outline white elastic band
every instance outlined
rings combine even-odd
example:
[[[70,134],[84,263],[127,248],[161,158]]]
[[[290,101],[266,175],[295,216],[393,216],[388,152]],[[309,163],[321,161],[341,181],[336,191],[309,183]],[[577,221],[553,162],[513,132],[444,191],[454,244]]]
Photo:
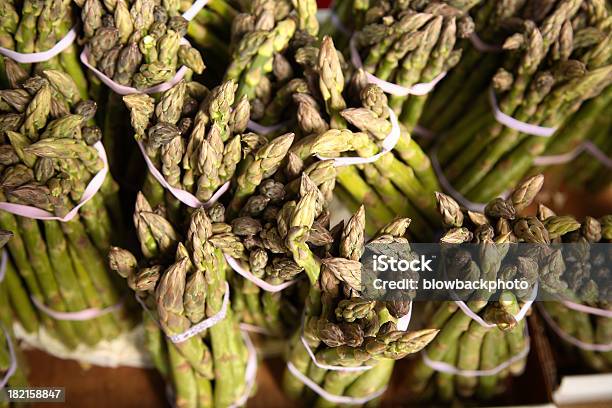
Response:
[[[497,366],[493,368],[485,370],[463,370],[444,362],[431,360],[424,349],[422,352],[423,361],[426,365],[439,372],[468,377],[494,376],[518,361],[522,360],[529,354],[530,348],[530,339],[528,333],[526,333],[526,337],[527,343],[524,349],[519,353]]]
[[[544,306],[538,305],[541,314],[553,331],[560,337],[567,342],[581,349],[591,351],[603,352],[607,352],[612,351],[612,343],[604,344],[597,344],[587,343],[580,340],[567,333],[560,327],[557,324],[551,316],[546,311]]]
[[[247,323],[240,323],[239,325],[240,329],[246,332],[256,333],[259,334],[268,336],[271,335],[270,331],[266,328]]]
[[[108,172],[108,161],[106,153],[101,142],[96,142],[93,146],[97,151],[104,165],[102,169],[93,177],[87,186],[83,194],[80,202],[70,211],[63,217],[59,217],[50,212],[34,207],[19,204],[4,202],[0,202],[0,210],[4,210],[10,213],[28,218],[42,220],[55,220],[63,222],[67,222],[73,219],[77,214],[80,208],[88,202],[98,191],[102,185]]]
[[[13,345],[12,340],[7,330],[0,324],[0,329],[3,333],[7,342],[10,360],[10,364],[4,376],[0,381],[0,390],[4,388],[8,383],[11,377],[15,374],[17,367],[17,359]]]
[[[221,196],[229,189],[230,185],[229,181],[222,185],[207,202],[202,202],[196,197],[188,191],[176,188],[169,184],[147,155],[143,145],[140,141],[136,141],[138,146],[146,163],[149,170],[155,179],[177,199],[187,205],[193,208],[198,208],[202,207],[207,208],[211,206],[218,201]]]
[[[236,272],[262,289],[268,292],[279,292],[296,283],[298,281],[295,279],[277,285],[271,284],[261,279],[254,275],[248,270],[241,265],[239,261],[229,255],[224,254],[225,259],[231,268]]]
[[[368,82],[379,86],[384,92],[397,96],[406,96],[411,95],[422,96],[428,94],[434,89],[438,82],[442,80],[446,76],[446,72],[443,72],[436,76],[431,82],[425,83],[419,83],[415,84],[410,87],[406,87],[385,81],[367,72],[365,72],[368,79]],[[362,61],[355,43],[355,37],[353,36],[349,43],[351,55],[351,59],[356,68],[362,68]]]
[[[412,132],[415,136],[423,138],[423,139],[432,140],[436,138],[437,134],[431,130],[419,125],[417,125],[413,128],[413,132]]]
[[[469,38],[472,44],[478,51],[486,53],[498,53],[503,52],[503,46],[489,44],[485,42],[478,36],[476,32],[473,32]]]
[[[230,290],[229,285],[226,281],[226,291],[223,300],[222,306],[219,312],[212,316],[194,325],[184,332],[176,335],[166,336],[174,343],[181,343],[197,335],[220,322],[226,318],[229,301],[229,294]]]
[[[8,254],[5,248],[4,250],[3,248],[0,263],[0,283],[2,283],[6,275],[7,264],[8,260]]]
[[[196,0],[189,9],[182,14],[182,17],[186,19],[187,21],[191,21],[200,11],[201,9],[205,7],[209,0]]]
[[[230,408],[236,408],[245,406],[247,401],[251,395],[254,386],[256,382],[256,378],[258,365],[257,354],[255,347],[247,333],[243,332],[241,333],[248,351],[248,357],[245,372],[245,382],[246,384],[245,391],[241,397],[230,406]]]
[[[370,157],[340,157],[336,158],[324,157],[318,154],[314,155],[321,160],[333,160],[334,167],[338,167],[372,163],[378,160],[379,158],[393,150],[401,136],[401,130],[396,116],[392,109],[389,108],[390,119],[392,124],[392,128],[390,132],[381,143],[382,148],[380,152]]]
[[[364,397],[358,397],[340,396],[332,394],[328,392],[302,373],[290,362],[288,362],[287,367],[290,372],[294,376],[316,393],[328,401],[339,404],[358,405],[364,404],[383,395],[386,390],[386,386],[380,390]]]
[[[149,88],[142,89],[138,89],[128,86],[122,85],[117,83],[90,64],[88,59],[89,55],[89,50],[86,45],[80,55],[81,62],[85,65],[106,85],[116,93],[120,95],[126,95],[138,93],[152,94],[167,91],[183,79],[189,68],[183,66],[178,70],[173,78],[167,81]],[[180,44],[190,44],[186,39],[182,38]]]
[[[562,303],[567,307],[573,310],[588,314],[591,314],[603,317],[612,318],[612,310],[609,310],[592,307],[576,303],[566,300],[562,300]]]
[[[498,106],[494,90],[489,87],[489,99],[494,116],[497,122],[517,131],[535,136],[546,137],[550,137],[556,132],[557,128],[555,127],[547,127],[530,124],[518,120],[502,112]]]
[[[248,129],[259,134],[264,135],[268,135],[284,128],[289,125],[290,121],[288,121],[269,126],[262,125],[249,119],[247,126]]]
[[[20,53],[6,48],[0,47],[0,54],[4,55],[19,63],[35,63],[47,61],[51,59],[63,51],[73,43],[77,35],[76,26],[74,26],[65,36],[50,49],[45,51],[32,53]]]
[[[468,307],[466,303],[460,300],[456,300],[455,302],[464,313],[483,327],[488,328],[493,328],[498,325],[489,323],[483,320],[479,315],[475,313]],[[517,323],[523,320],[529,310],[535,299],[537,295],[539,285],[536,281],[536,284],[533,289],[531,298],[523,304],[517,315],[513,316]]]
[[[453,187],[449,180],[446,177],[442,169],[438,159],[438,143],[432,149],[430,155],[431,162],[440,184],[446,193],[447,193],[460,204],[467,209],[476,212],[483,212],[487,204],[473,202],[469,200]],[[507,198],[510,192],[508,190],[500,195],[503,199]]]
[[[606,168],[612,168],[612,158],[609,157],[594,144],[590,141],[587,140],[582,143],[571,151],[563,154],[555,155],[548,155],[536,157],[534,160],[534,165],[539,166],[543,166],[563,164],[571,161],[578,157],[582,152],[586,152],[603,164]]]
[[[102,309],[94,308],[90,308],[75,312],[61,312],[50,309],[33,296],[30,296],[32,302],[36,307],[40,311],[56,320],[71,321],[84,321],[94,319],[103,315],[114,312],[122,308],[123,304],[123,300],[112,306]]]

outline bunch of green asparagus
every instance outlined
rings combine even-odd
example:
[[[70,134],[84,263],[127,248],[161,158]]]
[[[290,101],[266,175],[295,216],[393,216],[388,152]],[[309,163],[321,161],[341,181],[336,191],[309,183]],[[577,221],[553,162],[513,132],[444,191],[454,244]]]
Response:
[[[229,226],[222,222],[215,222],[214,210],[207,211],[201,208],[193,211],[185,228],[173,224],[167,217],[165,206],[159,205],[153,209],[143,194],[138,194],[134,218],[142,254],[140,260],[127,250],[114,247],[110,254],[110,267],[125,279],[145,308],[144,315],[147,332],[147,347],[159,372],[173,384],[174,400],[176,407],[226,407],[238,402],[247,392],[246,370],[248,351],[231,307],[225,300],[229,287],[226,280],[228,266],[216,241],[223,240]],[[224,317],[206,330],[188,338],[173,338],[186,332],[202,321],[224,312]]]
[[[462,49],[457,47],[459,40],[469,37],[473,30],[474,24],[470,16],[462,10],[443,3],[430,3],[418,12],[412,9],[409,2],[396,2],[391,9],[384,1],[382,6],[370,8],[365,16],[364,26],[354,33],[354,44],[363,62],[363,66],[366,71],[380,79],[409,89],[417,84],[436,82],[461,60]],[[428,98],[427,94],[416,94],[408,95],[392,94],[390,98],[390,105],[402,122],[411,132],[418,122]]]
[[[103,339],[114,338],[130,325],[122,311],[103,314],[94,319],[79,321],[56,319],[41,311],[33,312],[31,301],[57,312],[78,312],[88,309],[103,309],[115,306],[120,302],[122,290],[107,269],[105,261],[111,242],[116,242],[121,233],[122,225],[116,183],[107,175],[97,193],[79,209],[75,217],[65,222],[53,220],[41,221],[25,216],[16,216],[6,211],[0,211],[0,226],[14,234],[7,247],[15,271],[9,266],[8,280],[14,284],[9,296],[16,309],[19,320],[27,331],[36,331],[39,322],[68,348],[74,348],[80,344],[93,346]],[[91,121],[96,111],[96,104],[80,98],[77,86],[65,72],[45,69],[40,75],[29,76],[18,64],[6,59],[6,72],[11,88],[0,91],[0,116],[1,152],[0,201],[28,206],[46,211],[60,218],[64,217],[80,202],[87,187],[93,177],[103,169],[104,164],[96,148],[91,146],[101,139],[100,129]]]
[[[288,358],[288,370],[284,373],[283,386],[290,397],[311,400],[315,399],[315,406],[336,406],[341,404],[305,383],[298,373],[307,378],[328,394],[342,398],[378,398],[388,384],[395,361],[422,349],[436,336],[438,330],[427,329],[411,332],[398,330],[396,320],[410,313],[411,301],[372,301],[359,297],[362,289],[360,260],[365,247],[365,210],[362,205],[344,226],[342,222],[329,230],[333,240],[323,252],[311,250],[303,241],[313,227],[313,214],[292,221],[294,232],[288,236],[288,244],[292,249],[295,262],[306,269],[311,285],[304,312],[303,325],[293,338]],[[405,236],[410,220],[405,218],[398,218],[380,230],[372,242],[385,243],[407,243]],[[350,369],[359,366],[370,366],[364,370],[354,371]],[[336,366],[336,370],[320,367],[321,364]],[[306,346],[311,349],[316,361],[309,355]],[[304,200],[314,199],[303,196],[298,205]],[[366,402],[352,402],[361,405]]]
[[[124,0],[112,2],[103,2],[99,0],[76,1],[81,8],[81,17],[86,44],[88,48],[88,62],[114,81],[121,85],[132,86],[138,89],[148,88],[170,80],[181,66],[185,66],[198,74],[204,70],[204,63],[199,52],[188,44],[180,42],[187,32],[188,22],[178,12],[179,2],[172,2],[162,5],[157,4],[155,0],[137,0],[130,4]]]
[[[75,25],[77,20],[72,11],[71,2],[66,0],[29,0],[19,1],[7,0],[0,3],[0,47],[26,54],[48,51],[64,38]],[[23,64],[23,67],[28,67],[28,74],[38,73],[48,69],[66,71],[77,85],[82,98],[87,96],[87,82],[81,66],[78,60],[76,44],[73,43],[54,57],[43,62],[32,64]],[[6,58],[0,52],[0,86],[5,87],[9,86],[5,71],[4,62]]]
[[[612,308],[610,301],[609,268],[611,260],[609,251],[593,248],[599,244],[603,248],[604,243],[612,242],[612,216],[608,215],[598,219],[587,216],[581,224],[570,216],[558,217],[551,210],[541,207],[538,216],[551,232],[552,226],[560,224],[560,220],[564,219],[565,228],[556,233],[556,241],[570,244],[564,256],[565,270],[560,280],[567,285],[567,291],[562,294],[563,298],[584,305],[600,309],[609,312]],[[600,315],[590,314],[572,308],[560,302],[542,302],[544,313],[548,314],[558,328],[566,335],[582,343],[574,348],[566,343],[568,355],[577,355],[585,366],[597,371],[609,371],[612,367],[612,351],[589,349],[589,345],[594,344],[611,347],[612,341],[612,318]]]
[[[14,268],[8,260],[4,270],[0,270],[0,378],[0,382],[7,380],[6,386],[11,387],[26,387],[28,383],[25,362],[19,351],[13,332],[13,322],[14,320],[13,311],[18,313],[20,305],[11,305],[9,293],[13,289],[14,281]],[[13,235],[10,231],[0,230],[0,251],[3,251],[4,246]],[[5,400],[4,389],[0,386],[0,407],[5,408],[9,408],[9,403]],[[11,376],[6,379],[5,376]]]
[[[394,132],[400,131],[399,140],[392,149],[371,163],[337,167],[337,177],[341,188],[335,190],[346,205],[355,210],[362,203],[369,205],[368,231],[372,234],[397,216],[410,216],[413,221],[413,235],[422,239],[427,239],[438,222],[435,212],[434,192],[439,189],[436,177],[428,158],[403,126],[393,124],[387,98],[379,87],[368,83],[365,72],[361,70],[354,71],[346,85],[340,56],[330,37],[325,37],[318,50],[312,46],[304,47],[312,55],[305,65],[305,83],[310,84],[306,89],[293,95],[300,138],[291,149],[303,161],[315,154],[325,157],[336,157],[344,153],[364,158],[368,158],[382,152],[384,140]]]
[[[439,329],[440,333],[425,350],[425,355],[412,363],[407,387],[423,400],[435,399],[445,403],[460,399],[470,399],[487,400],[507,390],[509,376],[520,375],[524,370],[529,342],[525,329],[526,321],[515,319],[521,308],[521,299],[529,298],[536,280],[545,278],[546,288],[559,288],[558,279],[563,271],[555,261],[560,252],[534,251],[523,251],[515,256],[516,246],[511,247],[503,244],[522,242],[534,244],[549,244],[552,235],[538,218],[518,214],[533,202],[543,183],[543,177],[539,175],[530,178],[521,183],[507,200],[498,198],[490,202],[482,213],[463,210],[451,197],[437,193],[438,210],[447,230],[439,241],[446,244],[474,243],[479,248],[475,255],[463,248],[451,249],[445,258],[445,269],[448,276],[468,280],[495,280],[499,277],[507,281],[514,279],[530,282],[529,289],[522,291],[502,291],[497,301],[488,301],[493,294],[484,289],[465,293],[462,298],[470,297],[466,303],[473,313],[481,317],[489,325],[484,325],[459,309],[458,303],[448,301],[429,304],[428,327]],[[429,361],[444,363],[460,371],[441,371]],[[482,371],[477,375],[471,375],[466,372],[474,370]],[[502,365],[496,374],[486,370],[495,370]],[[507,367],[502,366],[510,361]]]
[[[543,154],[556,136],[545,137],[545,133],[561,126],[585,101],[598,95],[612,83],[612,52],[609,20],[610,16],[605,7],[594,7],[601,2],[592,3],[579,0],[564,0],[554,4],[541,21],[522,20],[519,31],[506,39],[503,46],[506,51],[502,64],[492,79],[490,92],[471,93],[474,103],[451,107],[460,110],[461,119],[443,130],[449,134],[439,145],[437,155],[446,177],[457,191],[469,200],[476,202],[485,202],[511,188],[528,172],[535,158]],[[522,132],[536,132],[531,129],[521,129],[515,125],[511,127],[498,123],[493,114],[497,104],[499,111],[521,122],[542,127],[537,131],[544,133],[536,136]]]
[[[315,0],[274,1],[270,0],[259,0],[253,2],[245,12],[237,15],[232,24],[232,40],[230,46],[232,56],[224,78],[234,80],[239,84],[238,93],[240,97],[246,95],[251,102],[251,119],[264,125],[275,125],[282,121],[284,110],[291,100],[291,95],[304,89],[306,85],[294,71],[299,67],[300,60],[312,56],[307,52],[312,48],[305,48],[300,56],[297,50],[310,45],[316,45],[318,28],[316,13],[317,9]]]
[[[606,113],[612,109],[612,87],[608,87],[597,97],[584,104],[564,125],[546,149],[543,158],[559,155],[570,154],[576,149],[580,149],[586,143],[590,143],[595,146],[608,158],[612,157],[612,148],[608,135],[610,134],[611,126],[610,116]],[[564,169],[564,179],[570,185],[584,187],[592,192],[604,190],[612,184],[610,165],[602,162],[600,158],[594,157],[589,151],[584,151],[577,157],[573,158]]]
[[[222,185],[231,180],[243,155],[255,146],[259,147],[262,141],[257,135],[249,133],[243,134],[248,122],[250,107],[246,98],[236,98],[236,84],[232,81],[225,82],[211,91],[199,83],[182,81],[159,97],[158,101],[145,94],[135,94],[124,96],[124,102],[130,111],[132,127],[137,140],[142,143],[148,156],[170,186],[190,192],[201,202],[207,202]],[[180,220],[180,202],[176,199],[155,180],[149,172],[144,189],[148,199],[155,205],[165,201],[170,218],[174,221]]]

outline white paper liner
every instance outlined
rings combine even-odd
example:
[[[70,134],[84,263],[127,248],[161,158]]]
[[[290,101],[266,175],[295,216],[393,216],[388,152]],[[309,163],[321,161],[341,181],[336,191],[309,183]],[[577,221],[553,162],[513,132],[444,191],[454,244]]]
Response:
[[[73,43],[77,35],[76,26],[73,26],[71,30],[58,42],[50,49],[45,51],[32,53],[20,53],[6,48],[0,47],[0,54],[6,56],[19,63],[29,64],[30,63],[35,63],[47,61],[63,51]]]
[[[108,159],[104,148],[101,142],[96,142],[93,146],[97,151],[105,166],[91,179],[83,194],[80,202],[69,212],[63,217],[59,217],[50,212],[34,207],[6,202],[0,202],[0,210],[4,210],[10,213],[28,218],[42,220],[55,220],[63,222],[67,222],[73,219],[78,213],[79,209],[89,201],[100,189],[108,172]]]

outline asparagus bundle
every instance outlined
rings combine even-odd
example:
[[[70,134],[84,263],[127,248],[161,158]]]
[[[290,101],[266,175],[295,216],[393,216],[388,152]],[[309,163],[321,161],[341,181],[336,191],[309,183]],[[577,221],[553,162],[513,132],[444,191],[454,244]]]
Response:
[[[109,175],[104,178],[97,193],[86,192],[91,181],[105,166],[99,154],[101,131],[92,121],[97,104],[80,98],[76,85],[65,72],[53,70],[45,70],[31,77],[13,61],[6,59],[6,73],[12,88],[0,90],[1,155],[0,200],[5,207],[0,212],[0,227],[13,232],[14,236],[7,245],[10,258],[16,269],[9,268],[8,278],[12,285],[10,297],[26,330],[35,331],[39,322],[68,348],[74,348],[80,344],[95,346],[100,340],[114,338],[128,327],[123,313],[101,313],[108,308],[115,310],[120,301],[121,291],[112,278],[104,261],[111,243],[121,234],[122,225],[116,185]],[[46,211],[62,220],[38,221],[27,216],[14,216],[6,207],[16,204],[32,207],[27,212]],[[81,312],[88,309],[95,309],[97,318],[75,321],[64,320],[61,314]],[[83,200],[85,192],[90,198],[76,212],[72,209]],[[32,313],[31,301],[35,304],[38,313]],[[28,293],[18,290],[24,283]]]
[[[267,0],[259,0],[251,3],[250,8],[244,13],[238,14],[232,24],[232,38],[230,48],[232,52],[232,57],[224,78],[234,80],[239,84],[238,97],[246,96],[251,102],[251,119],[264,125],[276,125],[283,120],[283,108],[288,105],[292,94],[304,89],[305,85],[294,72],[297,67],[297,49],[303,46],[315,44],[318,28],[316,0],[277,1]],[[308,58],[309,54],[305,53],[304,58]]]
[[[526,180],[518,186],[507,200],[498,198],[490,202],[482,213],[462,210],[455,200],[438,192],[437,198],[440,215],[447,230],[439,241],[446,244],[475,243],[479,250],[474,253],[460,247],[452,248],[446,253],[444,266],[448,276],[471,280],[519,279],[530,283],[528,290],[502,291],[497,301],[488,301],[493,294],[484,289],[465,293],[462,298],[470,297],[467,306],[486,323],[482,323],[459,308],[458,302],[440,302],[430,304],[431,312],[426,320],[429,327],[439,329],[440,333],[425,350],[423,356],[411,365],[408,388],[423,399],[435,399],[447,403],[457,399],[489,399],[507,390],[509,376],[520,375],[524,369],[529,343],[525,329],[526,321],[516,318],[521,308],[521,298],[532,296],[533,286],[540,275],[540,286],[558,290],[558,278],[563,271],[555,261],[560,252],[534,245],[529,250],[518,253],[518,246],[502,245],[508,243],[549,244],[551,236],[542,222],[534,217],[518,215],[529,205],[542,187],[543,177],[539,175]],[[447,365],[449,369],[438,368],[440,363]],[[472,370],[478,370],[477,375],[469,375]]]
[[[240,399],[248,395],[246,372],[249,352],[241,335],[237,320],[226,298],[230,289],[226,282],[227,265],[222,252],[215,244],[215,240],[222,239],[227,228],[227,224],[211,221],[215,216],[201,208],[194,210],[184,228],[176,226],[167,218],[165,206],[161,205],[152,208],[141,192],[137,198],[134,220],[138,234],[142,255],[139,260],[127,250],[114,247],[110,254],[110,267],[124,278],[145,308],[145,319],[147,330],[147,346],[158,369],[173,384],[174,400],[176,407],[227,407],[233,404],[242,405]],[[197,329],[207,319],[219,319],[205,331]],[[192,337],[183,335],[192,330],[197,330]]]
[[[232,81],[226,82],[210,91],[200,83],[181,81],[159,97],[158,101],[145,94],[135,94],[124,96],[124,102],[130,111],[132,127],[136,138],[143,145],[147,155],[171,187],[192,193],[200,202],[206,202],[211,199],[217,190],[231,180],[242,157],[243,152],[262,142],[255,134],[243,133],[247,125],[250,110],[248,101],[244,98],[236,98],[236,84]],[[165,191],[149,172],[144,190],[148,199],[155,205],[165,201],[167,210],[171,219],[178,222],[181,218],[180,203],[169,191]]]
[[[463,40],[461,47],[464,51],[461,59],[457,65],[436,88],[427,102],[419,122],[424,128],[434,132],[440,132],[450,127],[462,117],[464,106],[474,100],[475,96],[486,90],[496,69],[500,66],[502,55],[502,43],[512,34],[512,30],[522,19],[529,20],[539,23],[547,14],[555,3],[550,1],[536,2],[528,2],[521,0],[502,1],[484,1],[471,11],[474,21],[474,31],[470,36],[470,40]]]
[[[343,203],[355,208],[364,203],[369,204],[369,232],[374,232],[392,220],[395,215],[412,217],[414,227],[412,233],[421,239],[427,239],[438,222],[435,213],[434,193],[438,188],[437,180],[428,158],[403,126],[398,124],[388,106],[387,97],[379,87],[368,83],[364,70],[353,72],[346,86],[340,57],[330,37],[324,37],[319,49],[309,46],[301,48],[300,54],[308,52],[311,56],[303,62],[307,89],[293,94],[293,103],[297,111],[297,120],[301,138],[291,149],[302,161],[315,154],[326,157],[336,157],[344,152],[364,158],[359,166],[342,166],[337,169],[338,182],[341,186],[341,191],[350,196]],[[398,142],[391,146],[386,141],[399,131]],[[370,161],[365,159],[378,155],[377,159]]]
[[[13,283],[14,283],[14,269],[7,259],[5,266],[0,271],[0,407],[8,407],[10,403],[6,402],[3,388],[6,386],[13,387],[27,387],[27,375],[22,357],[19,352],[17,344],[12,333],[14,317],[12,311],[12,307],[19,307],[19,305],[12,305],[9,301]],[[13,234],[9,231],[0,230],[0,251],[4,251],[3,248]]]
[[[26,54],[41,52],[49,50],[65,37],[76,23],[77,19],[73,14],[70,0],[30,0],[18,1],[8,0],[0,3],[0,47]],[[78,60],[76,44],[72,43],[60,53],[46,61],[34,64],[25,64],[21,65],[27,68],[28,74],[38,73],[46,69],[60,70],[67,72],[76,84],[82,97],[87,96],[87,81]],[[0,86],[7,87],[9,85],[4,66],[6,58],[0,53]]]
[[[179,2],[171,2],[160,5],[154,0],[137,0],[130,4],[124,0],[105,2],[98,0],[80,0],[75,2],[81,7],[81,17],[88,53],[87,57],[88,63],[119,84],[142,89],[151,87],[172,79],[180,67],[184,66],[198,74],[205,69],[201,53],[181,40],[187,34],[188,22],[178,12]]]
[[[421,350],[435,337],[438,331],[429,329],[409,333],[398,328],[396,321],[410,313],[411,301],[373,301],[359,297],[362,289],[360,260],[365,244],[365,211],[362,205],[346,224],[341,223],[330,229],[334,240],[322,251],[313,251],[303,242],[312,226],[313,215],[292,220],[294,233],[290,232],[287,243],[292,249],[296,263],[306,268],[311,283],[311,287],[304,312],[303,327],[294,336],[283,381],[285,390],[290,397],[310,400],[315,399],[314,406],[336,406],[344,403],[363,405],[368,401],[379,397],[386,388],[393,369],[394,361]],[[383,228],[372,242],[387,243],[408,243],[404,236],[411,220],[398,218]],[[313,353],[314,359],[309,355],[308,348]]]
[[[610,165],[612,153],[609,137],[611,122],[608,113],[612,107],[612,87],[608,87],[597,97],[584,104],[564,125],[541,157],[535,160],[537,165],[541,159],[545,163],[558,157],[562,159],[559,164],[571,163],[564,168],[565,178],[572,185],[585,187],[591,191],[603,190],[609,186],[612,181],[610,177]],[[599,157],[595,157],[591,151],[591,146],[595,146],[600,151],[608,157],[607,161]],[[577,156],[573,153],[582,151],[586,150]]]
[[[524,19],[521,31],[508,38],[503,47],[509,51],[493,79],[491,91],[482,93],[466,112],[461,105],[462,119],[454,125],[452,134],[441,143],[436,153],[446,177],[455,190],[472,202],[485,202],[515,185],[526,173],[532,165],[535,157],[542,155],[555,136],[550,135],[572,115],[585,100],[595,97],[612,82],[611,47],[610,27],[604,23],[610,19],[605,8],[586,7],[581,9],[581,0],[565,0],[557,3],[540,23]],[[508,123],[499,112],[519,120],[522,124],[501,125],[496,119]],[[604,38],[593,43],[592,32]],[[541,126],[537,129],[525,128],[525,124]],[[499,109],[495,119],[493,113],[498,105]]]
[[[612,241],[612,216],[608,215],[598,219],[586,217],[582,224],[568,216],[557,216],[550,210],[541,206],[537,216],[547,227],[550,235],[554,234],[556,241],[570,244],[564,256],[565,270],[559,280],[568,288],[563,293],[563,302],[542,302],[540,310],[550,325],[566,345],[567,355],[578,356],[582,365],[596,371],[610,371],[612,367],[612,307],[610,301],[609,267],[611,259],[609,250],[602,249],[603,245]],[[581,308],[582,305],[600,310],[599,314]]]
[[[458,41],[470,36],[474,27],[472,19],[464,10],[442,3],[431,2],[416,10],[412,9],[409,2],[397,2],[390,7],[386,1],[381,4],[369,9],[364,17],[364,26],[354,33],[351,45],[351,53],[360,55],[365,70],[379,79],[412,90],[407,94],[390,89],[390,105],[410,132],[419,120],[428,97],[426,93],[416,89],[415,85],[430,83],[434,85],[460,61],[463,49],[457,47]]]

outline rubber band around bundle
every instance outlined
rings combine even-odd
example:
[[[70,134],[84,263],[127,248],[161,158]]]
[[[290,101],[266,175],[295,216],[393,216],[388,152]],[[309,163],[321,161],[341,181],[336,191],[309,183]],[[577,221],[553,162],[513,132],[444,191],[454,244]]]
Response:
[[[588,314],[591,314],[603,317],[612,318],[612,310],[603,309],[592,307],[585,305],[566,300],[560,301],[567,307],[573,310]]]
[[[320,160],[333,160],[334,167],[341,167],[346,166],[372,163],[378,160],[379,158],[393,150],[401,136],[401,130],[396,116],[392,109],[389,108],[389,112],[392,128],[390,132],[381,143],[382,147],[381,152],[369,157],[340,157],[336,158],[326,157],[316,154],[314,155]]]
[[[493,368],[484,370],[462,370],[450,364],[440,361],[431,360],[425,350],[422,351],[423,362],[431,368],[439,372],[467,377],[471,377],[492,376],[497,374],[517,362],[527,357],[530,351],[530,339],[526,325],[525,327],[527,344],[523,350],[514,356]]]
[[[339,404],[356,405],[362,405],[383,395],[387,388],[385,385],[382,389],[364,397],[355,397],[334,395],[328,392],[298,370],[291,362],[287,362],[287,367],[291,374],[316,393],[323,398],[328,401]]]
[[[458,306],[463,312],[465,314],[483,327],[488,328],[493,328],[498,325],[489,323],[483,320],[478,314],[473,312],[467,305],[464,301],[456,300],[455,302]],[[532,292],[532,295],[529,300],[525,302],[519,311],[517,315],[513,316],[516,321],[519,322],[524,319],[526,315],[534,301],[537,296],[539,286],[537,282]]]
[[[241,332],[248,352],[247,363],[245,371],[245,383],[246,381],[245,391],[241,397],[230,406],[230,408],[244,407],[251,394],[256,382],[257,368],[258,368],[257,351],[248,334],[244,332]]]
[[[10,362],[9,366],[6,372],[0,381],[0,390],[4,389],[10,379],[15,373],[17,369],[17,359],[12,340],[6,328],[0,325],[0,329],[3,333],[8,347]]]
[[[58,42],[50,49],[45,51],[30,53],[22,53],[7,49],[7,48],[0,47],[0,54],[6,56],[19,63],[29,64],[30,63],[35,63],[47,61],[59,54],[71,45],[77,37],[77,33],[76,26],[73,26],[69,32]]]
[[[519,131],[519,132],[541,137],[550,137],[556,132],[557,128],[555,127],[547,127],[526,123],[518,120],[504,113],[499,109],[493,88],[489,88],[489,100],[495,118],[497,122],[512,129]]]
[[[210,0],[196,0],[190,7],[190,8],[183,13],[182,16],[184,18],[188,21],[191,21],[206,5],[209,1]]]
[[[543,305],[538,305],[540,313],[551,329],[560,337],[565,341],[581,349],[590,351],[603,352],[607,352],[612,351],[612,343],[604,344],[599,344],[587,343],[583,341],[578,339],[567,333],[560,327],[548,313]]]
[[[30,296],[32,302],[37,309],[56,320],[69,321],[82,321],[91,320],[116,311],[123,307],[124,301],[122,300],[116,304],[102,309],[96,308],[90,308],[75,312],[61,312],[51,309],[46,306],[33,296]]]
[[[223,184],[213,195],[208,201],[202,202],[190,192],[171,186],[149,158],[141,142],[137,140],[137,144],[140,150],[149,170],[154,178],[177,199],[183,203],[193,208],[208,208],[218,201],[221,196],[229,189],[230,185],[229,181]]]
[[[7,249],[2,249],[2,253],[0,263],[0,284],[2,283],[6,275],[7,266],[8,260],[8,254],[6,250]]]
[[[416,125],[413,129],[412,133],[416,136],[427,140],[432,140],[436,138],[437,134],[433,131],[422,126],[418,125]]]
[[[365,71],[365,73],[369,83],[377,85],[385,92],[397,96],[406,96],[410,95],[421,96],[425,95],[431,92],[440,81],[446,76],[446,72],[443,72],[436,76],[431,82],[414,84],[410,87],[406,87],[385,81]],[[363,67],[362,61],[355,43],[355,38],[354,35],[351,39],[349,44],[352,62],[358,69]]]
[[[34,207],[18,204],[6,202],[0,202],[0,209],[16,215],[32,219],[43,220],[55,220],[63,222],[67,222],[73,219],[77,214],[80,208],[88,202],[100,189],[108,172],[108,161],[106,153],[101,142],[96,142],[93,146],[97,151],[101,160],[103,161],[104,166],[91,180],[85,189],[80,202],[70,211],[64,217],[59,217],[50,212]]]
[[[268,135],[286,127],[291,123],[288,121],[269,126],[263,125],[251,120],[249,120],[247,125],[247,129],[259,134],[264,135]]]
[[[253,283],[265,291],[270,292],[279,292],[296,283],[298,281],[295,279],[277,285],[271,284],[261,279],[254,275],[248,270],[241,265],[239,261],[229,255],[224,254],[224,256],[229,265],[234,271],[240,275]]]
[[[254,333],[263,335],[268,336],[272,335],[271,334],[269,330],[263,327],[247,323],[240,323],[239,325],[240,329],[246,332]]]
[[[439,143],[432,148],[430,155],[430,160],[437,176],[438,180],[444,191],[464,207],[469,210],[477,212],[483,212],[487,204],[473,202],[469,200],[453,187],[449,180],[446,177],[442,169],[438,159],[438,149]],[[508,197],[510,191],[506,191],[500,195],[504,199]]]
[[[547,155],[536,157],[534,160],[534,165],[539,166],[557,165],[567,163],[572,161],[582,153],[585,152],[589,154],[603,164],[606,168],[612,168],[612,158],[609,157],[594,144],[590,141],[587,140],[582,143],[571,151],[563,154],[555,155]]]
[[[139,89],[132,87],[119,84],[114,81],[89,63],[89,49],[86,45],[80,55],[81,62],[86,66],[106,85],[116,93],[120,95],[126,95],[139,93],[152,94],[166,91],[181,81],[189,69],[185,66],[180,67],[172,79],[149,88]],[[184,38],[182,38],[180,44],[191,44]]]
[[[484,41],[480,38],[476,32],[473,32],[469,37],[471,43],[478,51],[486,53],[499,53],[504,51],[503,47],[498,45],[489,44]]]

